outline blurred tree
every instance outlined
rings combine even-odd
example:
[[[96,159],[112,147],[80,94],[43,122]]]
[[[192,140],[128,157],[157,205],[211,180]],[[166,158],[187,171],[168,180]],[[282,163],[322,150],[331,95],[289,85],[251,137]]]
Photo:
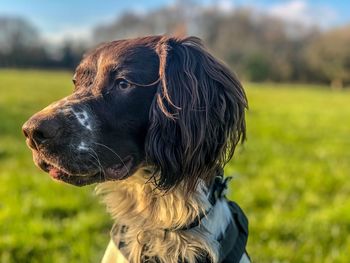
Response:
[[[269,79],[270,73],[270,64],[267,57],[264,54],[260,53],[253,53],[248,56],[248,57],[245,62],[245,66],[244,66],[247,72],[248,76],[250,80],[259,82],[260,81],[264,81]]]
[[[94,31],[94,36],[93,38],[96,43],[115,40],[118,39],[130,38],[143,36],[150,35],[165,34],[164,33],[173,31],[180,23],[178,19],[178,14],[177,9],[174,8],[173,10],[167,9],[163,9],[155,11],[147,15],[139,15],[132,13],[127,13],[123,15],[117,20],[113,23],[109,25],[105,25],[96,27]]]
[[[149,35],[171,34],[180,35],[184,35],[191,34],[198,29],[198,23],[195,21],[200,10],[200,9],[196,1],[192,0],[176,0],[174,4],[167,7],[155,10],[145,14],[141,14],[129,12],[125,13],[111,24],[98,26],[94,29],[93,36],[95,43],[97,43],[119,39],[137,37]]]
[[[80,43],[75,43],[71,41],[67,40],[63,43],[63,44],[59,53],[60,53],[59,58],[57,64],[58,62],[59,67],[73,69],[77,66],[80,61],[83,54],[86,49],[86,47]]]
[[[83,53],[87,48],[80,43],[71,41],[66,41],[61,45],[63,46],[51,47],[48,44],[41,40],[40,35],[37,29],[27,21],[21,18],[0,17],[0,67],[30,67],[53,68],[67,68],[71,69],[75,67],[80,60]],[[54,49],[54,52],[50,52]]]
[[[71,69],[76,66],[87,46],[118,39],[137,37],[157,34],[196,35],[202,38],[210,50],[216,55],[226,61],[233,70],[237,72],[240,78],[255,81],[268,81],[331,82],[333,87],[340,87],[350,82],[350,27],[321,32],[316,28],[311,28],[304,25],[288,22],[252,9],[236,9],[222,10],[222,8],[203,5],[198,1],[177,0],[172,5],[144,13],[125,13],[112,23],[98,26],[93,31],[92,43],[72,41],[66,41],[59,45],[50,45],[40,40],[40,36],[36,28],[25,20],[18,18],[0,18],[0,67],[42,67],[67,68]]]
[[[203,25],[202,32],[205,40],[216,55],[227,61],[232,68],[242,77],[254,80],[293,81],[307,80],[308,76],[302,51],[309,42],[310,36],[314,35],[317,30],[310,28],[306,28],[299,24],[286,23],[285,21],[259,13],[253,10],[247,9],[239,9],[234,12],[223,14],[212,10],[203,15],[201,23]]]
[[[318,37],[314,39],[305,52],[310,68],[326,79],[331,83],[331,87],[335,89],[339,89],[343,88],[344,84],[350,83],[350,25],[345,27],[331,30],[322,34]]]
[[[27,21],[21,18],[0,17],[0,66],[13,67],[24,67],[41,65],[46,67],[48,58],[47,53],[41,40],[37,29]]]
[[[37,46],[40,44],[38,31],[27,21],[21,18],[0,17],[0,50],[3,52],[9,52],[13,49],[22,49],[26,47],[32,48]]]
[[[0,66],[28,66],[40,64],[45,63],[47,56],[46,52],[41,43],[38,31],[29,23],[23,19],[17,18],[2,17],[0,20]]]

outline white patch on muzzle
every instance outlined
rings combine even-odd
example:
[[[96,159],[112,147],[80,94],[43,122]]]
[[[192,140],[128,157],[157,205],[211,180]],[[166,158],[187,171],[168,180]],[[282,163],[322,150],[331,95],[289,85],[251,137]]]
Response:
[[[92,129],[90,122],[90,119],[88,114],[87,111],[84,110],[80,111],[76,111],[72,110],[72,111],[74,115],[77,119],[80,124],[87,129],[91,131]]]
[[[81,151],[86,151],[90,149],[88,148],[86,143],[84,142],[80,142],[80,144],[78,146],[78,150]]]

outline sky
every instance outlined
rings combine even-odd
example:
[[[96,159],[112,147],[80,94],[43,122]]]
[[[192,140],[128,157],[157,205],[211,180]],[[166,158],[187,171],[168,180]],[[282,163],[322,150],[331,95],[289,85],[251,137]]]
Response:
[[[176,0],[165,1],[161,0],[57,0],[0,0],[0,16],[17,16],[24,17],[37,27],[45,39],[54,42],[61,42],[65,37],[76,38],[83,38],[88,36],[92,28],[98,24],[110,23],[123,13],[127,11],[142,13],[165,6],[173,5]],[[287,20],[300,22],[309,25],[316,25],[325,29],[345,24],[350,23],[350,0],[344,0],[254,0],[197,0],[197,2],[206,7],[216,6],[223,11],[233,10],[240,7],[251,7],[259,11],[279,17]]]

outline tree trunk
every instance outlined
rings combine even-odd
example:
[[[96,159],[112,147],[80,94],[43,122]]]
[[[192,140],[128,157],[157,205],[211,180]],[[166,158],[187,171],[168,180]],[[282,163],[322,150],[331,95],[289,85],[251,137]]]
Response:
[[[331,82],[331,88],[334,90],[342,90],[343,88],[343,83],[342,79],[333,79]]]

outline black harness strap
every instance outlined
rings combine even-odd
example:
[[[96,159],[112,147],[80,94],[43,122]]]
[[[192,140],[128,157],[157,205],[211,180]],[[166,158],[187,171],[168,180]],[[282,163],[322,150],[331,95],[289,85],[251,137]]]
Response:
[[[220,262],[225,263],[238,263],[242,257],[245,252],[248,255],[246,252],[246,246],[248,238],[248,222],[247,218],[242,210],[236,203],[232,201],[228,201],[229,206],[233,217],[233,222],[226,228],[228,229],[224,232],[228,233],[222,237],[218,240],[221,246],[220,257]]]

